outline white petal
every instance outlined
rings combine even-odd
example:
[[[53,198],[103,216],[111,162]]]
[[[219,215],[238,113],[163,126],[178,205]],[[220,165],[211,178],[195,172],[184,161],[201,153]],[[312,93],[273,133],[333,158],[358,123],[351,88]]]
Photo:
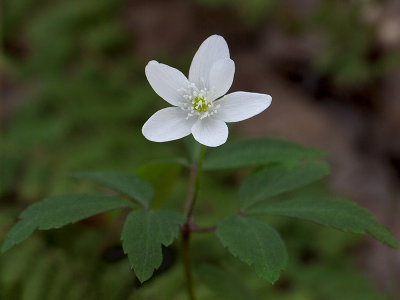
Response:
[[[192,61],[189,72],[189,81],[195,83],[200,90],[204,87],[204,83],[206,83],[206,88],[208,84],[204,81],[208,80],[210,71],[215,62],[223,58],[230,58],[228,45],[223,37],[216,35],[212,35],[203,42],[196,53]]]
[[[233,61],[229,58],[225,58],[217,61],[212,67],[209,76],[208,82],[209,88],[212,93],[211,100],[214,100],[224,95],[230,88],[232,84],[234,76],[235,70],[235,65]]]
[[[180,89],[188,87],[188,81],[184,74],[178,70],[167,65],[159,63],[153,60],[148,63],[145,69],[145,73],[148,80],[150,84],[156,93],[165,100],[171,104],[177,106],[181,104],[185,100],[183,97],[184,92]]]
[[[191,131],[195,139],[200,143],[207,146],[211,147],[215,147],[223,144],[226,142],[228,135],[228,129],[227,125],[223,121],[209,117],[200,120],[200,118],[193,126]]]
[[[165,108],[158,111],[149,118],[142,128],[142,133],[148,140],[156,142],[164,142],[179,139],[185,137],[191,133],[191,129],[193,125],[197,119],[192,117],[187,120],[187,113],[179,108],[175,107],[168,107],[170,108]]]
[[[216,101],[215,104],[216,105],[220,104],[220,106],[215,117],[222,120],[226,122],[236,122],[244,120],[252,117],[260,113],[270,106],[272,99],[270,95],[264,94],[244,92],[235,92],[225,96],[220,100]]]

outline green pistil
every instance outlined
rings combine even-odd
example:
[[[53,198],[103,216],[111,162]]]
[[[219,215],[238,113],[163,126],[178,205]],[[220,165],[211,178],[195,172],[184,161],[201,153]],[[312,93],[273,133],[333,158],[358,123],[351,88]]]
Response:
[[[211,105],[212,104],[208,102],[202,97],[198,97],[198,96],[196,97],[191,99],[191,104],[192,102],[193,108],[194,110],[200,112],[206,112]]]

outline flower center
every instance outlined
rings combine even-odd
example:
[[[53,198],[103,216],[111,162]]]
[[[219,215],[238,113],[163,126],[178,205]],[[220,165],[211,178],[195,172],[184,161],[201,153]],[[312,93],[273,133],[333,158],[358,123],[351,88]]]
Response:
[[[190,100],[192,104],[193,108],[193,110],[203,113],[203,112],[207,112],[208,108],[213,105],[212,104],[212,103],[204,99],[204,97],[196,96]]]
[[[205,87],[202,89],[197,88],[194,83],[189,83],[188,88],[181,88],[177,91],[182,92],[183,97],[187,101],[183,101],[180,107],[183,111],[187,111],[187,115],[186,119],[197,116],[201,119],[209,117],[217,113],[217,109],[218,109],[220,105],[216,105],[208,99],[213,99],[213,90],[209,90]]]

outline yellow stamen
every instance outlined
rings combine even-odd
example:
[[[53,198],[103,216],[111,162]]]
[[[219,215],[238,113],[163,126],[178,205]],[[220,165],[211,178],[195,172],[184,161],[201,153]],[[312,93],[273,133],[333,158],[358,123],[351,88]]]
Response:
[[[203,97],[201,97],[197,96],[193,98],[192,97],[191,102],[193,106],[193,110],[200,112],[206,112],[211,105],[211,103],[206,101]]]

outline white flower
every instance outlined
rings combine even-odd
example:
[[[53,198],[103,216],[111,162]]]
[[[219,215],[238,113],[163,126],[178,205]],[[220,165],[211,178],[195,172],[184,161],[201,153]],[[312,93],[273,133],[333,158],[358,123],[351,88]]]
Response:
[[[159,110],[149,118],[142,128],[142,133],[149,141],[164,142],[182,138],[192,133],[194,137],[199,143],[212,147],[218,146],[226,142],[228,135],[228,128],[225,122],[237,122],[247,119],[264,111],[271,103],[271,95],[245,92],[236,92],[226,95],[225,94],[232,85],[235,69],[235,63],[230,59],[229,48],[223,37],[214,35],[206,39],[199,48],[193,59],[190,67],[188,80],[179,70],[153,60],[148,63],[145,70],[146,77],[156,93],[173,106]]]

